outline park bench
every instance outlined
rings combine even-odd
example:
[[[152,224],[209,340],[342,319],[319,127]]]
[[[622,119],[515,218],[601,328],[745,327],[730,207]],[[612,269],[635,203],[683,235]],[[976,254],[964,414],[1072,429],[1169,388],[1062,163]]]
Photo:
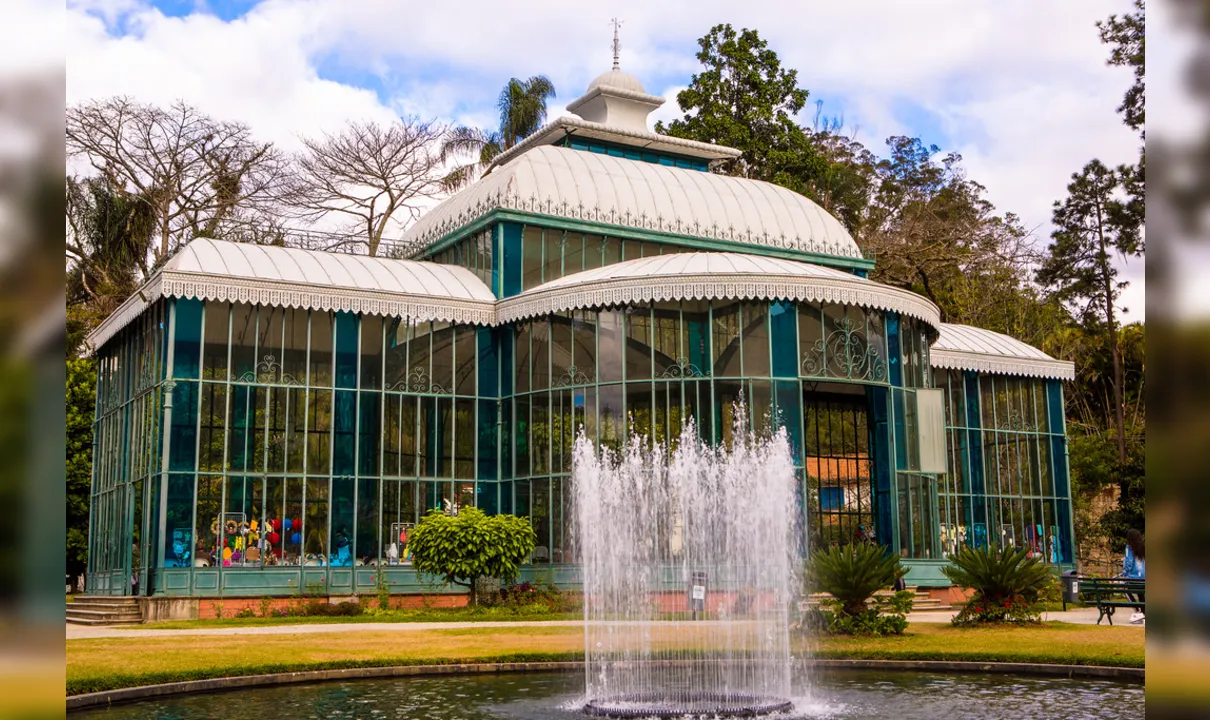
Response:
[[[1145,607],[1145,580],[1124,578],[1091,578],[1085,577],[1079,579],[1079,593],[1085,602],[1096,606],[1099,613],[1097,624],[1107,618],[1112,626],[1114,613],[1118,607]]]

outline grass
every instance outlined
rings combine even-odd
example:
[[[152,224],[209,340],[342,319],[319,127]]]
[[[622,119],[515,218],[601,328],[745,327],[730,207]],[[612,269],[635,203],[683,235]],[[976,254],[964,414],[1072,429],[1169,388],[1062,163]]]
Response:
[[[460,622],[581,620],[584,611],[562,613],[516,610],[500,607],[474,609],[468,608],[442,608],[382,611],[372,610],[360,615],[346,616],[279,616],[211,619],[161,622],[147,625],[145,629],[153,630],[168,629],[197,629],[227,627],[253,627],[307,624]]]
[[[138,637],[138,630],[118,638],[67,640],[67,695],[141,685],[228,676],[341,668],[476,662],[564,661],[582,659],[585,632],[578,626],[531,626],[410,630],[355,629],[328,633],[305,634]],[[799,643],[796,653],[808,652],[817,657],[910,660],[1086,664],[1140,667],[1144,666],[1144,631],[1135,627],[1103,627],[1052,623],[1033,627],[957,629],[943,624],[913,624],[904,636],[877,638],[821,638]],[[656,644],[674,640],[671,632]]]

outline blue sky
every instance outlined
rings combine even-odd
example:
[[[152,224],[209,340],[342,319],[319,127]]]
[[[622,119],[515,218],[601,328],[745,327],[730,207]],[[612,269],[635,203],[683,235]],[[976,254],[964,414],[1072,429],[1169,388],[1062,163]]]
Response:
[[[984,184],[999,210],[1016,212],[1046,242],[1052,201],[1062,196],[1070,174],[1095,156],[1110,164],[1134,160],[1138,141],[1113,112],[1130,80],[1128,70],[1107,67],[1094,22],[1130,8],[1126,0],[1016,0],[930,0],[926,3],[865,0],[841,4],[714,0],[617,0],[608,7],[537,0],[513,11],[481,0],[426,5],[394,0],[68,0],[68,102],[122,93],[160,104],[182,98],[215,116],[247,122],[258,134],[292,148],[301,137],[336,128],[351,119],[387,121],[403,113],[463,124],[492,125],[496,93],[509,77],[546,73],[560,90],[550,112],[555,116],[610,64],[611,16],[623,19],[621,66],[668,100],[651,121],[679,116],[674,97],[698,67],[696,40],[718,21],[757,29],[812,95],[802,119],[809,123],[817,99],[872,151],[882,154],[886,137],[904,133],[963,155],[968,175]],[[1138,301],[1127,303],[1142,310],[1142,266],[1128,269]]]

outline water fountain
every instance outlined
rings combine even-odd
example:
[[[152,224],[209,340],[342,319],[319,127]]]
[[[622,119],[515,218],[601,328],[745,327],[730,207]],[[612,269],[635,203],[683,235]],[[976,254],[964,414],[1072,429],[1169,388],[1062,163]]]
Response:
[[[634,437],[617,454],[598,447],[582,436],[577,440],[573,470],[586,619],[586,714],[609,717],[752,716],[792,710],[789,606],[794,596],[798,507],[793,462],[784,430],[765,440],[748,431],[742,407],[738,410],[729,448],[715,448],[701,441],[690,423],[669,449]]]

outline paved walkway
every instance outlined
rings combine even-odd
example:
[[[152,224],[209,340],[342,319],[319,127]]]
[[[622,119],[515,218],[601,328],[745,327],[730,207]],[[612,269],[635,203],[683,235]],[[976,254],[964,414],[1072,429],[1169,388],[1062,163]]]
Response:
[[[383,631],[406,632],[443,629],[531,627],[582,627],[582,622],[578,620],[554,621],[419,622],[294,624],[234,627],[201,627],[194,629],[156,629],[155,624],[139,626],[87,626],[66,624],[66,639],[131,637],[262,635],[319,634],[358,631]],[[1094,608],[1077,608],[1062,612],[1046,612],[1042,620],[1078,624],[1096,624],[1098,613]],[[908,616],[909,623],[948,623],[956,611],[915,611]],[[1117,625],[1131,627],[1127,622],[1129,615],[1123,615],[1117,619]]]

